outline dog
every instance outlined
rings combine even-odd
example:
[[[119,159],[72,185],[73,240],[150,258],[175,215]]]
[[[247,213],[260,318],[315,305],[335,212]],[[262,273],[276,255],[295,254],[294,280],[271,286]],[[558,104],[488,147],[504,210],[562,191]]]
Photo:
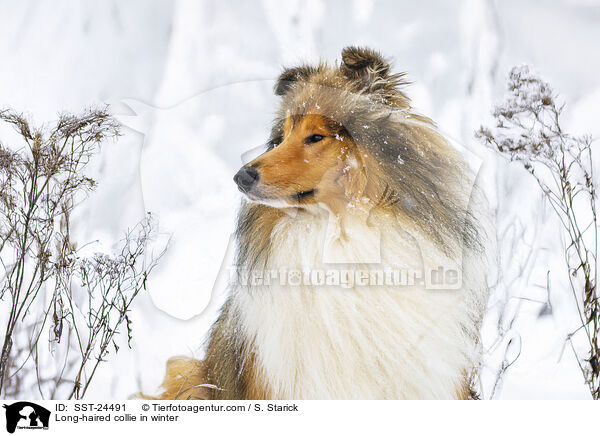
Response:
[[[438,131],[433,121],[415,112],[402,88],[408,83],[404,74],[394,74],[390,63],[379,53],[368,48],[348,47],[342,51],[340,64],[321,63],[285,69],[276,82],[275,93],[281,100],[265,152],[241,168],[233,179],[244,196],[237,223],[236,267],[239,273],[230,287],[230,294],[209,334],[204,361],[180,356],[170,359],[160,394],[143,398],[168,399],[471,399],[471,382],[480,360],[479,327],[488,296],[485,199],[474,184],[475,176],[461,156]],[[451,273],[448,282],[432,289],[422,277],[443,270]],[[401,284],[384,279],[398,271],[409,272]]]

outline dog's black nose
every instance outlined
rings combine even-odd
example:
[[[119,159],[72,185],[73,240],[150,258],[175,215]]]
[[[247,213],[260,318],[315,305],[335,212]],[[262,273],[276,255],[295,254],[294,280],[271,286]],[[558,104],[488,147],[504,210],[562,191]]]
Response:
[[[258,171],[251,167],[242,167],[238,173],[234,177],[234,181],[238,186],[240,190],[244,192],[248,192],[258,181],[260,176]]]

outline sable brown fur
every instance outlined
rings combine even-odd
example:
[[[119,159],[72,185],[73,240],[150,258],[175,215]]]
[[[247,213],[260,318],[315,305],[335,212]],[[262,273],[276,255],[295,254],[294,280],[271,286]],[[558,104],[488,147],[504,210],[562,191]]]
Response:
[[[138,394],[139,397],[144,399],[165,400],[193,400],[212,399],[212,394],[211,387],[206,386],[207,380],[206,366],[204,362],[183,356],[177,356],[169,359],[166,366],[166,372],[164,380],[161,386],[162,390],[158,395],[154,396],[142,394]]]

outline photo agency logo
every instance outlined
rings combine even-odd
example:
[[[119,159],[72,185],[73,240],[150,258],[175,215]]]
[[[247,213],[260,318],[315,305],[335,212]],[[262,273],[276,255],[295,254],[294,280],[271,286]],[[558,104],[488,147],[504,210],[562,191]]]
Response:
[[[450,269],[440,266],[434,269],[423,270],[417,269],[367,268],[289,269],[272,269],[268,270],[256,269],[247,269],[232,267],[228,268],[230,284],[242,287],[262,287],[279,286],[283,287],[316,286],[323,287],[327,286],[348,289],[365,287],[410,288],[416,287],[428,290],[454,290],[462,288],[462,271],[458,269]]]
[[[6,425],[6,430],[10,433],[14,433],[16,429],[41,429],[46,430],[49,428],[49,424],[51,412],[42,406],[29,402],[22,401],[7,405],[2,405],[5,409]]]

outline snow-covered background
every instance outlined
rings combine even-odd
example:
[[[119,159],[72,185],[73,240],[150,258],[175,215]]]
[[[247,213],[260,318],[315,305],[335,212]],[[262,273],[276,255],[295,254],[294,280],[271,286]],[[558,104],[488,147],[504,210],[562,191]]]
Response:
[[[472,132],[488,120],[492,105],[503,97],[506,74],[516,64],[528,63],[559,91],[567,105],[565,128],[600,136],[600,0],[484,0],[403,2],[378,0],[240,1],[194,0],[20,1],[0,1],[0,106],[24,111],[39,122],[51,122],[60,111],[78,112],[93,103],[108,102],[127,127],[117,143],[107,143],[90,171],[100,184],[73,221],[81,241],[99,239],[108,248],[150,210],[160,219],[160,242],[170,238],[169,249],[149,284],[149,292],[139,296],[133,311],[134,342],[131,350],[124,346],[101,367],[88,394],[88,399],[122,399],[141,389],[151,390],[160,383],[166,359],[175,354],[201,355],[201,343],[223,297],[221,268],[231,251],[230,236],[240,198],[231,179],[246,155],[265,141],[276,100],[270,89],[282,66],[323,58],[334,62],[344,45],[368,45],[394,59],[396,69],[406,71],[414,83],[407,91],[419,111],[435,119],[443,131],[484,160],[493,187],[489,196],[499,209],[498,218],[503,237],[505,276],[520,277],[507,292],[519,315],[503,341],[520,345],[520,356],[506,374],[495,398],[589,398],[576,363],[564,340],[577,319],[569,296],[561,293],[560,239],[554,222],[525,172],[488,155],[474,140]],[[489,355],[489,366],[484,371],[484,397],[491,394],[494,371],[506,347],[502,345]],[[496,330],[494,299],[485,329],[486,346],[492,343]],[[549,305],[546,290],[548,269],[552,279]]]

